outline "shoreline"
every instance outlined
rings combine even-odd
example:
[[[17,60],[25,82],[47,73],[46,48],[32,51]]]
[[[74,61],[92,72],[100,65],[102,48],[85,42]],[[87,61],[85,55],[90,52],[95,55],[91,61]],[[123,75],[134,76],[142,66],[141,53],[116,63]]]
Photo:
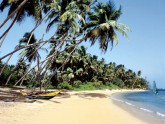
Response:
[[[0,109],[0,121],[4,124],[32,124],[30,123],[37,124],[51,124],[55,123],[66,124],[92,124],[90,123],[97,124],[111,124],[109,123],[118,124],[126,124],[130,123],[137,124],[147,124],[147,122],[141,119],[136,117],[126,109],[125,110],[116,104],[110,97],[113,93],[121,92],[125,92],[126,90],[125,91],[117,90],[96,90],[94,91],[74,91],[64,92],[64,94],[60,96],[55,97],[52,99],[47,101],[41,100],[37,100],[36,102],[32,103],[17,103],[13,106],[9,107],[6,107],[4,110]]]
[[[145,108],[138,106],[135,105],[130,102],[129,103],[126,99],[125,101],[124,98],[119,98],[122,97],[123,93],[135,92],[139,92],[150,91],[148,90],[138,90],[140,91],[136,90],[138,91],[134,90],[136,91],[121,92],[115,93],[111,95],[111,98],[116,105],[124,110],[125,110],[132,114],[136,117],[150,124],[156,124],[154,123],[163,124],[165,123],[165,118],[160,117],[162,116],[161,113],[155,112],[151,110],[149,110]],[[115,96],[116,95],[118,96]]]

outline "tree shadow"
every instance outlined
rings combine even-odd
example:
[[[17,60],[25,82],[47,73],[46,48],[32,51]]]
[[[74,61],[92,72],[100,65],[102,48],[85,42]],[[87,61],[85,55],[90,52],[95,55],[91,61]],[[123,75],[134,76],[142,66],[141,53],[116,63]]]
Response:
[[[36,101],[37,100],[30,100],[25,98],[25,96],[23,96],[20,92],[12,91],[14,90],[10,90],[4,91],[6,90],[0,90],[0,101],[7,102],[19,102],[32,103]]]
[[[74,94],[82,98],[89,98],[87,99],[92,98],[105,98],[109,97],[105,94],[99,93],[93,93],[83,92],[82,93],[78,93]]]
[[[54,100],[57,99],[70,98],[70,94],[65,92],[60,93],[56,96],[53,98],[49,100],[39,99],[29,99],[22,95],[21,92],[10,90],[2,90],[4,89],[0,90],[0,101],[7,102],[18,102],[31,103],[35,102],[40,103],[44,103],[44,101],[48,101],[56,103],[61,103],[57,101]]]
[[[70,98],[72,96],[70,94],[64,91],[64,92],[59,93],[56,97],[53,98],[57,99]]]

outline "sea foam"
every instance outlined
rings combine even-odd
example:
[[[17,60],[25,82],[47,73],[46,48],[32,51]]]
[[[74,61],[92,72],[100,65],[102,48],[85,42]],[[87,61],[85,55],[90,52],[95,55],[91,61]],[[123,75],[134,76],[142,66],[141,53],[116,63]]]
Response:
[[[124,101],[111,97],[112,101],[113,100],[121,102],[125,102]]]
[[[153,112],[153,111],[143,108],[139,108],[142,110],[148,112]]]
[[[126,104],[132,106],[136,106],[132,104],[133,103],[125,102]]]
[[[165,114],[164,114],[157,112],[156,113],[157,115],[163,117],[165,117]]]

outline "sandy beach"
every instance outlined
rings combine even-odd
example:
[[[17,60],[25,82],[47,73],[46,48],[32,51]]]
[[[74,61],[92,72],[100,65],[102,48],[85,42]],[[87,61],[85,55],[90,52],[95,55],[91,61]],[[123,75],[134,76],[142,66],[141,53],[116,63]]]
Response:
[[[24,103],[0,102],[0,124],[56,124],[110,124],[147,124],[147,123],[141,120],[130,113],[114,104],[113,100],[110,99],[110,95],[113,93],[118,92],[120,92],[116,90],[114,91],[108,90],[99,90],[95,91],[84,91],[78,92],[74,91],[66,92],[63,95],[59,96],[47,101],[41,100],[37,100],[36,102],[32,103]]]

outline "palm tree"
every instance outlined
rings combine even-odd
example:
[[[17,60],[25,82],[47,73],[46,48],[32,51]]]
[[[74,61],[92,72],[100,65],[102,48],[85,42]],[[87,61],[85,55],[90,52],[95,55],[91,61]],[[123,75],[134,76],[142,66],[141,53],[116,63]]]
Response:
[[[89,20],[87,24],[85,25],[84,30],[87,29],[87,32],[86,37],[91,40],[91,45],[94,45],[97,40],[99,40],[100,48],[102,51],[106,52],[109,44],[110,42],[113,47],[114,42],[115,40],[117,44],[118,42],[117,32],[121,33],[122,34],[127,37],[127,33],[125,31],[129,29],[126,25],[119,23],[117,23],[117,21],[121,15],[121,7],[118,9],[116,9],[114,5],[110,0],[109,3],[105,4],[101,3],[97,3],[99,4],[95,6],[94,7],[93,11],[88,13],[89,15]]]
[[[132,85],[132,90],[139,79],[140,80],[141,73],[140,69],[137,73],[137,77],[135,77],[135,78]],[[138,85],[138,84],[137,83],[137,85]]]
[[[63,36],[63,34],[68,34],[64,37],[69,36],[70,33],[72,33],[72,37],[78,33],[80,32],[81,25],[84,23],[85,23],[84,16],[85,12],[90,10],[90,5],[93,0],[62,0],[58,0],[52,4],[51,9],[52,7],[52,11],[51,13],[48,17],[47,20],[49,20],[49,23],[47,27],[47,31],[49,31],[51,27],[55,24],[57,24],[57,33],[56,31],[58,38],[59,38]]]
[[[36,59],[40,59],[41,57],[38,52],[37,48],[40,46],[37,45],[35,46],[29,47],[24,50],[20,53],[21,56],[24,60],[25,58],[31,63],[32,61],[36,61]],[[20,46],[25,45],[27,45],[29,38],[31,34],[29,33],[25,33],[23,38],[19,41]],[[29,42],[29,44],[33,44],[37,42],[37,40],[33,34]]]
[[[23,51],[20,53],[22,59],[23,58],[24,60],[28,60],[28,62],[32,63],[32,62],[37,60],[37,70],[36,77],[38,80],[40,84],[40,88],[41,90],[41,86],[40,77],[41,79],[40,74],[40,61],[41,57],[38,51],[41,50],[39,49],[45,50],[44,48],[40,48],[40,46],[38,45],[34,46],[32,46],[27,48]],[[32,37],[30,33],[25,33],[24,37],[18,42],[20,42],[20,46],[25,45],[27,45],[28,41],[30,43],[28,44],[33,44],[37,42],[37,40],[33,34]],[[31,37],[30,42],[29,39],[30,35]],[[16,83],[15,85],[17,85]]]
[[[14,69],[14,74],[16,74],[18,79],[20,79],[27,71],[29,67],[29,65],[28,65],[20,59],[16,67],[16,69]],[[23,83],[25,79],[21,81],[20,85],[21,87]],[[27,81],[27,76],[25,77],[26,79]]]
[[[133,82],[133,78],[134,80],[136,75],[135,73],[136,72],[134,72],[130,69],[128,69],[126,72],[126,79],[124,81],[126,87],[131,88]]]
[[[18,22],[22,21],[25,17],[26,16],[31,16],[35,18],[36,20],[40,20],[42,17],[42,10],[41,6],[42,8],[41,4],[43,3],[40,3],[44,1],[40,0],[42,1],[36,0],[32,0],[34,1],[28,1],[22,6],[22,10],[17,20]],[[16,10],[19,5],[24,1],[20,0],[3,0],[0,5],[0,9],[2,12],[5,8],[9,7],[8,16],[15,10]]]
[[[30,2],[27,0],[21,1],[23,0],[3,0],[0,5],[0,11],[2,11],[6,8],[9,7],[8,14],[8,16],[6,20],[4,20],[4,21],[0,26],[1,28],[9,19],[14,17],[14,19],[10,25],[4,33],[0,36],[0,41],[2,38],[1,44],[0,42],[0,46],[1,46],[7,34],[12,27],[16,21],[19,22],[20,22],[24,19],[26,15],[29,16],[33,16],[37,20],[41,19],[41,9],[38,3],[36,2],[39,0],[30,1]]]

